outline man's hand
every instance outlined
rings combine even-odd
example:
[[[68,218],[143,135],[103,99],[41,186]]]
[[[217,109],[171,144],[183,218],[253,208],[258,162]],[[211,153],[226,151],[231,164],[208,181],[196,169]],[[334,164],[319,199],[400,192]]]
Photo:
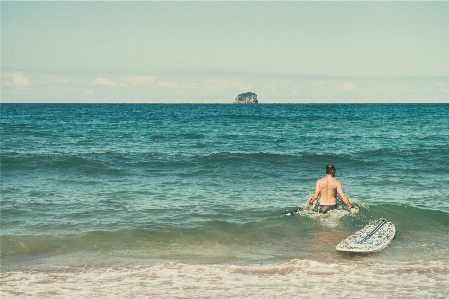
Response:
[[[351,207],[350,209],[351,213],[355,214],[356,213],[358,212],[358,209],[354,207]]]

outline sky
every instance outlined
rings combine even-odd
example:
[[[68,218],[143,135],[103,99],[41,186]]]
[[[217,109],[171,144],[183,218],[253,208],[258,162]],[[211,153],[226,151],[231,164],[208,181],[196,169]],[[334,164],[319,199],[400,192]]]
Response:
[[[150,1],[116,2],[86,1],[27,2],[1,1],[1,103],[37,102],[55,103],[232,103],[239,93],[256,92],[260,103],[449,103],[449,2],[356,2],[336,1],[330,2],[206,1],[154,2]]]

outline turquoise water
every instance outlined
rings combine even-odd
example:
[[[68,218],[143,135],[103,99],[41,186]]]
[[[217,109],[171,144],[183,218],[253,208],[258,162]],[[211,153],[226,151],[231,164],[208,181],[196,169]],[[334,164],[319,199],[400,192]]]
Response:
[[[293,259],[339,260],[354,259],[362,263],[377,260],[411,261],[449,259],[449,177],[448,173],[449,141],[449,104],[391,104],[306,105],[298,104],[221,105],[181,104],[118,105],[54,104],[1,104],[1,254],[3,267],[90,263],[118,264],[156,262],[161,260],[203,263],[236,263],[281,261]],[[346,194],[360,211],[352,216],[340,202],[341,211],[324,217],[314,211],[301,213],[294,217],[280,217],[282,212],[303,205],[313,193],[316,180],[325,175],[325,165],[334,163]],[[385,218],[396,224],[397,236],[386,250],[370,255],[348,255],[335,252],[336,244],[363,226],[380,218]]]

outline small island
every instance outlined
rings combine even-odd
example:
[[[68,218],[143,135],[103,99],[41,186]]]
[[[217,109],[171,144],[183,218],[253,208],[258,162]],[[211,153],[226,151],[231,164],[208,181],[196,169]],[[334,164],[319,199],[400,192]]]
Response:
[[[239,94],[233,103],[236,104],[256,104],[258,103],[257,96],[255,93],[250,92],[246,92],[246,93]]]

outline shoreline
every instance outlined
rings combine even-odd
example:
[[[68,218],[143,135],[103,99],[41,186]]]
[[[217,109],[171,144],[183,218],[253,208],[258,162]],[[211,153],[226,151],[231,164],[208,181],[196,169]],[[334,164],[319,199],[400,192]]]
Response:
[[[303,298],[314,298],[318,297],[329,298],[427,298],[444,298],[449,290],[449,260],[421,262],[380,263],[353,263],[349,262],[325,263],[315,261],[294,259],[286,262],[264,265],[254,264],[250,265],[216,264],[209,265],[168,262],[156,265],[141,265],[121,267],[88,266],[80,267],[62,267],[39,271],[8,271],[0,273],[2,298],[85,298],[275,298],[287,296],[299,296]]]

